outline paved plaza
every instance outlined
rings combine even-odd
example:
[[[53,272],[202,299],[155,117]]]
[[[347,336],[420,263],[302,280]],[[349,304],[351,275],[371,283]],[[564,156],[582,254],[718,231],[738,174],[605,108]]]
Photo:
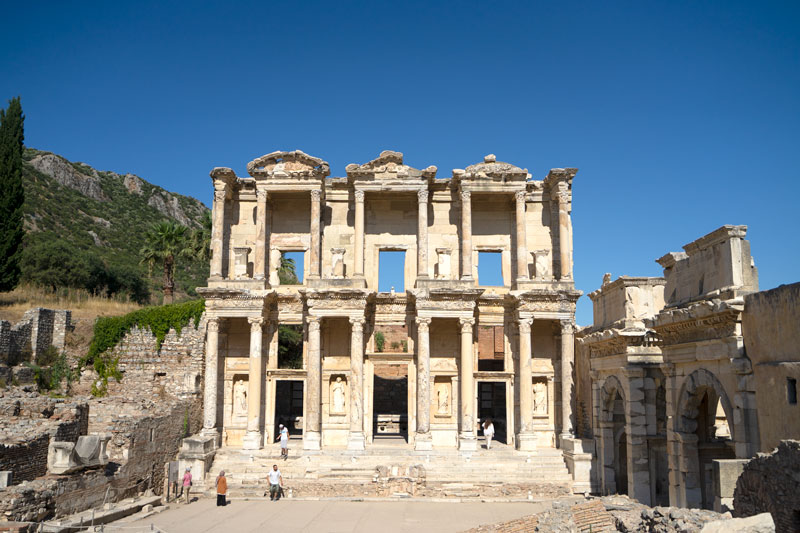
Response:
[[[296,532],[378,532],[382,533],[431,531],[442,532],[460,532],[480,525],[512,520],[539,512],[549,507],[549,503],[461,503],[409,501],[388,502],[308,501],[282,499],[279,503],[262,500],[234,500],[223,508],[217,508],[213,499],[202,499],[188,504],[171,504],[170,509],[131,524],[116,523],[115,525],[148,527],[152,524],[166,533],[232,532],[241,533],[271,530],[278,530],[283,533]]]

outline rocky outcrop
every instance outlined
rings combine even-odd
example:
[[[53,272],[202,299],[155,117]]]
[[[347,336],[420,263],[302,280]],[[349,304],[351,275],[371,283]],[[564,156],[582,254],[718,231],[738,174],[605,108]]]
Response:
[[[142,180],[136,176],[132,174],[126,174],[123,178],[123,184],[126,188],[131,194],[143,195],[142,186]]]
[[[78,191],[82,194],[93,199],[104,202],[109,200],[108,196],[104,193],[100,183],[100,178],[96,171],[92,170],[92,175],[85,174],[76,170],[74,166],[64,159],[54,154],[41,154],[33,158],[29,163],[38,171],[51,177],[63,186],[71,188]]]
[[[186,214],[179,203],[178,198],[165,191],[154,192],[148,200],[148,204],[166,216],[174,219],[186,226],[190,226],[195,225],[191,219]]]

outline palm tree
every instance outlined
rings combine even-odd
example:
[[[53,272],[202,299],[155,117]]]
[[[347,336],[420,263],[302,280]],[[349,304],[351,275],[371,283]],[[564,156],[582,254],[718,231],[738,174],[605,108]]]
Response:
[[[299,283],[296,273],[296,267],[294,259],[285,257],[285,254],[281,254],[280,265],[278,269],[278,275],[281,285],[293,285]]]
[[[173,302],[174,290],[174,273],[176,256],[187,256],[186,236],[187,228],[174,221],[163,221],[153,225],[145,235],[146,243],[139,252],[142,257],[141,262],[147,264],[151,271],[154,266],[159,263],[163,265],[163,285],[164,303],[169,304]]]
[[[205,211],[202,216],[199,227],[191,231],[188,240],[188,254],[195,259],[201,262],[208,263],[211,258],[211,244],[212,222],[210,211]]]

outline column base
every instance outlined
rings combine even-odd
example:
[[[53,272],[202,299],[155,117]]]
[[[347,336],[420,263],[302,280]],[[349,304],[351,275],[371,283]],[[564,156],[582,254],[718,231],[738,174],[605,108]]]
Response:
[[[537,439],[535,433],[530,432],[526,432],[517,434],[516,439],[516,446],[517,450],[522,451],[536,451],[537,447]]]
[[[478,442],[476,436],[473,434],[460,434],[459,437],[459,451],[478,451]]]
[[[242,448],[246,450],[257,450],[263,448],[263,437],[261,432],[247,432],[242,440]]]
[[[365,434],[362,432],[350,432],[349,434],[347,448],[349,450],[357,451],[361,451],[365,450]]]
[[[200,432],[200,436],[206,438],[213,439],[214,443],[214,449],[219,448],[221,445],[220,439],[221,437],[219,430],[216,428],[203,428]]]
[[[415,437],[415,444],[414,449],[417,451],[432,451],[432,438],[430,432],[425,433],[417,433]]]
[[[321,450],[321,436],[319,432],[313,431],[306,431],[303,435],[303,450]]]

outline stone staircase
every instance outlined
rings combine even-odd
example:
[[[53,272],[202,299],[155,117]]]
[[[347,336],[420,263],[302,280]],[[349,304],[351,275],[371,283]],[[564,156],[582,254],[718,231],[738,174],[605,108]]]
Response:
[[[525,499],[559,496],[572,493],[572,480],[559,449],[541,449],[532,454],[524,453],[499,445],[491,449],[462,454],[456,450],[437,450],[430,452],[418,452],[404,447],[388,446],[370,446],[365,453],[336,449],[327,449],[322,452],[302,451],[298,445],[290,448],[290,458],[284,462],[277,447],[255,451],[227,448],[218,449],[204,486],[196,486],[210,496],[214,494],[214,479],[221,469],[226,471],[230,497],[262,498],[269,487],[266,475],[275,463],[282,472],[286,496],[306,498],[340,497],[345,498],[384,497],[424,497]]]

